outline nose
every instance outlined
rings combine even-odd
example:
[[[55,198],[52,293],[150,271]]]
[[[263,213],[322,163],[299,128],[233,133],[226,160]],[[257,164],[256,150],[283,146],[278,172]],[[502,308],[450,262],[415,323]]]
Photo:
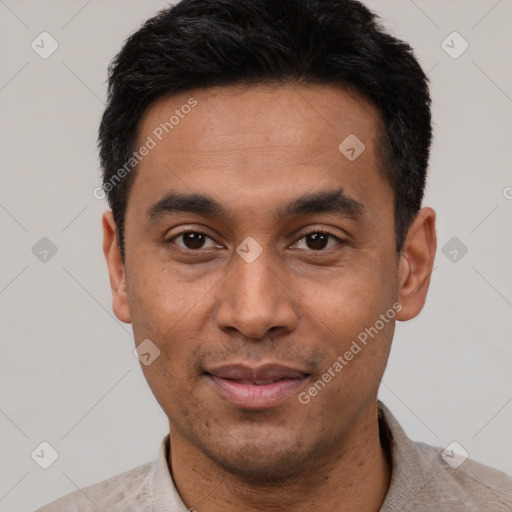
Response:
[[[269,255],[268,250],[263,250],[259,257],[250,263],[246,261],[237,254],[234,255],[233,267],[224,280],[218,292],[219,305],[217,309],[216,319],[218,327],[225,331],[234,330],[251,339],[263,339],[272,329],[276,335],[279,331],[288,332],[293,331],[296,327],[298,317],[294,307],[294,294],[286,284],[286,277]]]

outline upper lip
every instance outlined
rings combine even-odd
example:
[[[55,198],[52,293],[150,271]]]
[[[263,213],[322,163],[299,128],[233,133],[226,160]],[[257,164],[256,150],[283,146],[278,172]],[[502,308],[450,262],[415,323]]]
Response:
[[[271,363],[262,365],[256,367],[243,364],[227,364],[212,368],[206,369],[207,373],[211,374],[219,378],[224,378],[238,380],[277,380],[285,378],[301,378],[310,374],[304,371],[280,364]]]

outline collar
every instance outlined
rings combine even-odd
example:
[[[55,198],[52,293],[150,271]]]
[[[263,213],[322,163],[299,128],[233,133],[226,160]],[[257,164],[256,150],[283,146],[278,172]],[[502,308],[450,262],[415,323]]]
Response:
[[[389,489],[380,512],[394,512],[401,509],[411,498],[421,492],[437,474],[436,470],[420,453],[415,443],[409,439],[396,419],[382,402],[377,401],[378,418],[381,440],[388,455],[391,467],[391,477]],[[160,445],[157,458],[153,466],[149,484],[149,491],[155,512],[184,512],[188,511],[179,494],[174,483],[167,463],[170,449],[170,435],[166,434]]]

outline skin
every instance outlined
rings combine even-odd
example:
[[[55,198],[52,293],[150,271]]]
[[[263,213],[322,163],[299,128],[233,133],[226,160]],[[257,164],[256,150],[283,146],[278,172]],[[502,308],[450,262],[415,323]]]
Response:
[[[306,406],[298,401],[298,392],[307,391],[363,331],[398,301],[402,308],[395,318],[403,321],[415,317],[424,306],[436,249],[435,212],[423,207],[413,222],[400,255],[395,250],[393,191],[379,171],[379,156],[375,143],[381,121],[377,109],[354,93],[329,85],[262,85],[198,89],[152,103],[140,123],[139,142],[143,143],[156,127],[193,96],[199,104],[140,162],[128,200],[125,230],[126,259],[123,264],[115,236],[116,228],[111,211],[103,214],[104,250],[109,270],[115,316],[124,322],[132,322],[136,344],[148,338],[162,351],[151,365],[141,367],[153,392],[169,419],[171,443],[169,465],[175,484],[185,504],[201,512],[318,510],[325,511],[378,511],[385,497],[390,481],[390,467],[379,438],[376,398],[391,346],[395,321],[390,321]],[[276,362],[302,369],[311,375],[297,392],[273,408],[247,411],[228,402],[202,373],[205,367],[245,361],[254,364]],[[274,211],[305,193],[340,190],[364,206],[364,213],[355,218],[324,212],[274,219]],[[207,194],[221,203],[231,214],[224,218],[188,213],[167,213],[150,220],[147,211],[168,192]],[[337,147],[350,134],[355,134],[367,147],[355,161],[349,161]],[[262,253],[249,264],[235,250],[250,235],[261,245]],[[187,229],[198,229],[208,234],[202,245],[183,237],[169,239]],[[307,236],[328,228],[340,241],[330,236],[320,250]]]

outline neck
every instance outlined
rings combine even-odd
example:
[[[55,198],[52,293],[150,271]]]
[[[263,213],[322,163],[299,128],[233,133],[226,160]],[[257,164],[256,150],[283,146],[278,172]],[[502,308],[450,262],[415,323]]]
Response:
[[[386,453],[380,442],[376,405],[363,413],[350,433],[324,457],[315,460],[307,467],[297,468],[297,472],[284,482],[274,483],[249,482],[223,469],[183,438],[176,429],[171,428],[169,465],[177,489],[187,507],[198,512],[256,512],[263,511],[282,512],[296,509],[345,512],[378,512],[384,500],[389,486],[391,472]]]

